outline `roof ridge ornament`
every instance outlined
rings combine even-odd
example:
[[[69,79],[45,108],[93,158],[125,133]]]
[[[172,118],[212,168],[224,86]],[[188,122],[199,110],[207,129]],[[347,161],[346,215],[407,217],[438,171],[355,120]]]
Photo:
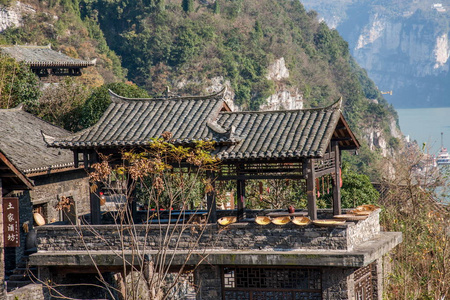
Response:
[[[45,133],[41,130],[41,134],[44,140],[44,141],[47,145],[48,146],[52,145],[55,142],[56,138],[52,136]]]
[[[10,109],[10,111],[23,111],[24,109],[24,103],[20,103],[15,107]]]
[[[224,134],[228,132],[227,130],[220,125],[218,124],[216,120],[210,120],[212,119],[208,120],[207,119],[206,125],[215,132],[220,134]]]

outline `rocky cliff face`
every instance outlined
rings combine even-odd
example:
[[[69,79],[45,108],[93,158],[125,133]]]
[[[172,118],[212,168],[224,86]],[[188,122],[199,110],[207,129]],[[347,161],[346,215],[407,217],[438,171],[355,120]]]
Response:
[[[0,7],[0,33],[9,27],[14,26],[18,27],[22,25],[22,19],[24,15],[29,14],[33,14],[37,12],[33,7],[18,1],[8,7]]]
[[[302,0],[307,8],[317,10],[320,18],[330,25],[335,27],[348,42],[353,55],[359,64],[368,71],[369,75],[381,91],[385,92],[392,91],[392,95],[386,95],[386,99],[397,107],[437,107],[450,105],[449,66],[450,48],[449,37],[450,3],[433,3],[427,0],[421,1],[419,6],[418,1],[393,1],[381,7],[381,1],[361,1],[339,0],[334,2],[333,7],[323,5],[322,1]]]

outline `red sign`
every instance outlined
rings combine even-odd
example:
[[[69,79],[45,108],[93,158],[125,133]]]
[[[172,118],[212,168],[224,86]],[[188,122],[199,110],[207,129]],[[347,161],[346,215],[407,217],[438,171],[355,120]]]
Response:
[[[20,239],[19,216],[19,203],[18,198],[3,198],[3,215],[4,235],[5,247],[20,247]]]

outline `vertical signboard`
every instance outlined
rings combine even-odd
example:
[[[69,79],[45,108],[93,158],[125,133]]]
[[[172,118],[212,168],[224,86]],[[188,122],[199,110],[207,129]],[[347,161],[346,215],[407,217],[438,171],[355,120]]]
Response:
[[[4,247],[20,247],[20,239],[19,216],[19,203],[18,198],[6,197],[3,200],[3,213],[4,235],[4,242],[5,240]]]

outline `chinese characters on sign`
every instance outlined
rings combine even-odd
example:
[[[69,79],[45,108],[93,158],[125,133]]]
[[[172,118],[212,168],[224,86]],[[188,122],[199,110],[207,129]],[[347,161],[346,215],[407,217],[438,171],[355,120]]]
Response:
[[[19,205],[18,198],[3,198],[3,216],[5,247],[20,247],[20,240],[19,217]]]

